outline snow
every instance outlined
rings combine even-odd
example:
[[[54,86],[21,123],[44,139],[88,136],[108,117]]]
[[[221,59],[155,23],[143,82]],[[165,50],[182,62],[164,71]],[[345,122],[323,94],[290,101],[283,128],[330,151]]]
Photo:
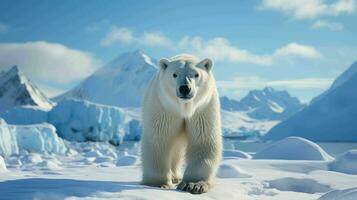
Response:
[[[297,199],[301,200],[308,199],[317,199],[330,190],[342,190],[357,184],[357,180],[353,179],[351,175],[347,175],[326,171],[328,162],[324,161],[317,161],[260,160],[238,159],[225,156],[219,169],[215,185],[209,193],[197,196],[173,190],[164,190],[140,185],[140,179],[141,175],[138,145],[133,145],[129,148],[119,149],[105,143],[80,143],[70,142],[67,147],[72,151],[66,151],[68,155],[26,153],[22,152],[19,156],[21,164],[14,162],[15,156],[7,157],[8,171],[3,173],[0,179],[0,190],[3,194],[1,199],[46,199],[50,198],[61,199],[71,198],[76,199],[153,199],[198,199],[268,199]],[[231,149],[231,151],[238,151],[238,149]]]
[[[269,181],[268,182],[268,187],[277,189],[281,191],[287,191],[302,192],[312,194],[319,192],[321,193],[330,191],[331,189],[329,185],[322,184],[316,181],[316,180],[305,178],[294,178],[289,177],[285,178],[277,179]]]
[[[280,199],[299,200],[313,200],[317,199],[324,200],[348,200],[355,199],[357,180],[355,175],[327,171],[330,161],[288,160],[261,160],[241,159],[230,156],[224,156],[218,171],[214,186],[209,192],[201,195],[194,195],[179,191],[149,187],[140,184],[141,174],[141,163],[139,158],[140,152],[138,143],[123,143],[119,148],[103,142],[85,142],[81,143],[73,142],[65,142],[68,149],[65,154],[30,153],[26,151],[20,151],[18,155],[5,157],[5,162],[8,170],[1,172],[0,181],[1,200],[20,199],[128,199],[219,199],[272,200]],[[232,147],[229,151],[241,151]]]
[[[125,155],[127,156],[123,156],[118,159],[116,165],[119,166],[126,166],[135,165],[137,163],[138,159],[138,157],[137,156],[129,155]]]
[[[338,78],[336,80],[331,88],[313,101],[310,105],[286,120],[271,129],[264,137],[265,140],[276,140],[291,136],[300,136],[315,141],[349,142],[357,142],[356,132],[357,128],[357,123],[355,123],[355,117],[357,114],[357,93],[355,92],[357,83],[356,63]]]
[[[147,85],[153,76],[157,71],[156,61],[140,51],[136,51],[132,52],[124,53],[106,65],[102,67],[97,71],[74,88],[66,93],[54,98],[55,102],[60,100],[73,98],[77,99],[88,100],[96,103],[121,107],[139,107],[141,104],[141,100]]]
[[[237,150],[224,150],[223,152],[223,156],[226,157],[231,157],[245,159],[251,159],[252,157],[251,155],[245,152]]]
[[[46,152],[51,153],[64,153],[67,149],[62,139],[58,137],[55,127],[49,124],[21,125],[16,126],[12,125],[8,125],[5,121],[1,119],[0,122],[0,155],[5,156],[16,154],[24,150],[31,152],[37,152],[42,153]]]
[[[4,113],[5,111],[17,106],[26,105],[35,105],[41,107],[45,109],[50,109],[52,106],[52,102],[33,84],[31,80],[26,77],[18,68],[17,66],[13,66],[12,68],[5,72],[0,72],[0,113]]]
[[[222,178],[248,178],[252,177],[249,173],[242,169],[234,165],[230,164],[221,164],[219,168],[217,173],[217,177]]]
[[[332,162],[329,165],[329,170],[334,171],[350,174],[354,174],[357,175],[357,149],[356,149],[345,152],[343,155],[342,155],[338,157]]]
[[[297,137],[289,137],[277,142],[266,148],[256,153],[253,157],[253,159],[273,159],[296,160],[321,160],[328,161],[334,159],[330,155],[323,150],[320,146],[313,142],[303,138]]]

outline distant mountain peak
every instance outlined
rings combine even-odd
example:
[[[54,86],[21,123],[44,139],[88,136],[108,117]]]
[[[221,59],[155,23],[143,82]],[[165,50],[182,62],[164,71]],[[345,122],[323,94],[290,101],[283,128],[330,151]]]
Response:
[[[42,108],[48,109],[52,107],[52,102],[37,88],[35,84],[24,75],[19,68],[15,65],[7,71],[0,73],[0,112],[3,112],[13,107],[27,105],[31,105],[38,106]]]
[[[11,69],[6,72],[6,73],[11,74],[19,74],[20,72],[20,71],[17,65],[14,65],[14,66],[10,68]]]
[[[275,91],[274,88],[270,87],[264,87],[263,90],[265,92],[271,93]]]
[[[300,110],[303,106],[297,97],[293,97],[286,91],[282,91],[276,90],[271,87],[266,87],[258,91],[257,89],[249,91],[248,94],[239,101],[237,100],[231,100],[226,97],[221,97],[221,103],[222,109],[233,111],[243,111],[247,112],[249,116],[255,119],[278,120],[284,119],[288,117],[294,113]]]

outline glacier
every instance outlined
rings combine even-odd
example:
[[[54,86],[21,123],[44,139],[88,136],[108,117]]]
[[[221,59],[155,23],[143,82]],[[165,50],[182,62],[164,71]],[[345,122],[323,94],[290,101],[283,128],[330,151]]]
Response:
[[[68,99],[59,102],[50,110],[43,109],[35,106],[25,106],[13,108],[1,116],[7,123],[28,125],[36,123],[48,123],[56,127],[59,136],[67,140],[74,141],[107,141],[118,146],[124,140],[139,140],[141,136],[141,126],[139,114],[140,109],[135,110],[131,109],[123,109],[118,107],[102,105],[83,100]]]
[[[115,107],[95,104],[88,101],[72,100],[65,100],[58,103],[49,113],[48,121],[57,128],[60,136],[68,140],[81,141],[108,141],[113,144],[118,145],[122,142],[126,133],[130,133],[130,121],[127,121],[125,111],[119,108]]]
[[[2,156],[0,156],[0,172],[3,172],[7,170],[5,162]]]
[[[44,152],[53,153],[57,153],[61,154],[65,153],[67,149],[65,144],[63,140],[57,135],[56,130],[54,126],[46,123],[29,125],[9,125],[2,119],[0,119],[0,155],[5,157],[10,155],[17,154],[23,150],[31,152],[44,153]]]

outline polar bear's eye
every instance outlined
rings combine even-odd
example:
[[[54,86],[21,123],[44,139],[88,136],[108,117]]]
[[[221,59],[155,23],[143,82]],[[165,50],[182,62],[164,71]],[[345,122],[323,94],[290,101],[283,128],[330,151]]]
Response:
[[[174,73],[173,76],[175,79],[177,76],[177,74]]]
[[[195,73],[195,78],[198,78],[199,76],[198,72],[196,75]]]

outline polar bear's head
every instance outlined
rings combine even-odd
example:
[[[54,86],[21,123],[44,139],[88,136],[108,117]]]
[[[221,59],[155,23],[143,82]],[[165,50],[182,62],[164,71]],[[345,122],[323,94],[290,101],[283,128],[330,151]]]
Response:
[[[215,82],[212,83],[213,75],[212,77],[211,71],[213,64],[212,60],[207,58],[202,60],[191,55],[186,54],[182,54],[168,59],[163,58],[159,61],[160,73],[160,83],[161,92],[165,98],[165,102],[172,108],[176,108],[177,111],[186,117],[192,115],[196,108],[201,105],[211,96],[210,91]]]

